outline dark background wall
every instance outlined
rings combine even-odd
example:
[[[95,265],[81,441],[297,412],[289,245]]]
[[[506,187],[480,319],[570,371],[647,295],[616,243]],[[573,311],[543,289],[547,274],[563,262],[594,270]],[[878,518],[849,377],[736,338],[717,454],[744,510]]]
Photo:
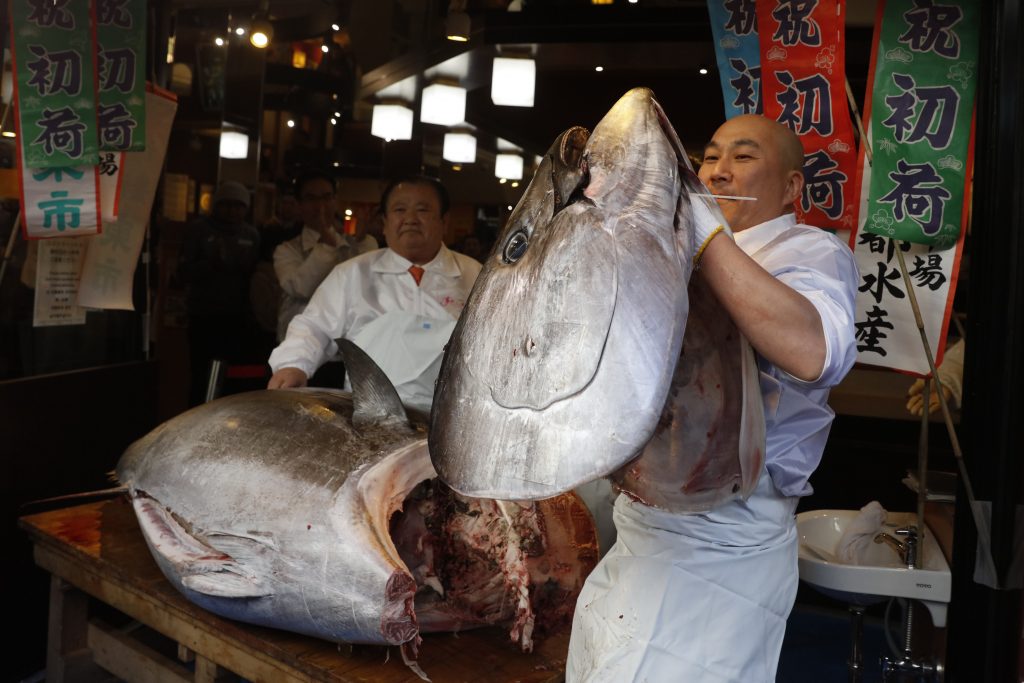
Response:
[[[39,506],[23,507],[28,502],[54,496],[113,487],[108,476],[126,446],[156,426],[156,362],[136,362],[0,382],[0,456],[4,470],[0,492],[0,547],[4,547],[2,567],[8,627],[6,637],[3,680],[18,680],[43,668],[45,659],[48,581],[46,573],[34,566],[29,539],[17,526],[18,515],[45,510]]]

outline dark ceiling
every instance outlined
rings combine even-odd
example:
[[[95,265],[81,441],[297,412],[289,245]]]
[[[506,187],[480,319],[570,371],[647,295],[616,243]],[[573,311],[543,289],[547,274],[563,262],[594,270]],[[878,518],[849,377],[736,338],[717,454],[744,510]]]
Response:
[[[572,125],[594,126],[619,96],[634,86],[653,88],[687,148],[697,152],[723,118],[723,108],[705,0],[616,0],[615,4],[594,6],[589,0],[528,0],[521,11],[507,11],[509,0],[273,0],[269,6],[275,25],[275,41],[325,36],[333,21],[342,27],[340,44],[350,75],[334,75],[320,83],[325,92],[341,87],[342,123],[334,136],[334,148],[315,152],[338,163],[341,175],[366,176],[412,165],[437,172],[464,187],[453,194],[489,194],[495,183],[492,164],[498,136],[522,148],[528,160],[544,151],[558,133]],[[454,177],[439,155],[445,128],[416,122],[412,142],[386,144],[368,134],[372,103],[405,84],[405,99],[418,110],[417,95],[433,76],[456,77],[468,91],[466,122],[477,130],[479,160]],[[496,107],[490,100],[490,69],[493,56],[510,53],[533,55],[538,68],[534,107]],[[321,73],[296,72],[287,64],[268,64],[268,83],[264,89],[264,108],[284,110],[336,108],[325,99],[310,96]],[[863,93],[868,68],[874,0],[853,0],[848,4],[847,41],[847,74],[855,93]],[[174,0],[176,11],[201,15],[200,24],[229,12],[234,18],[252,16],[259,3],[236,0]],[[469,43],[454,43],[444,39],[444,22],[448,8],[464,5],[473,23]],[[515,201],[508,188],[499,188],[498,201]]]

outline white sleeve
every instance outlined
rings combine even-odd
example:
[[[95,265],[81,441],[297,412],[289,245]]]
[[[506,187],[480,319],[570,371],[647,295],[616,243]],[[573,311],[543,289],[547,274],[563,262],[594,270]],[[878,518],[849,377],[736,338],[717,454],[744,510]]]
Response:
[[[826,345],[826,356],[821,374],[814,380],[806,382],[793,377],[794,382],[817,387],[829,387],[839,383],[856,361],[856,347],[854,333],[856,286],[859,281],[857,267],[851,251],[839,242],[822,240],[801,250],[803,258],[794,259],[794,264],[772,273],[775,277],[808,299],[819,313]]]
[[[293,318],[288,327],[285,339],[271,354],[268,362],[274,372],[286,367],[293,367],[301,370],[309,377],[329,358],[335,355],[338,350],[334,340],[344,337],[351,324],[350,316],[352,296],[359,287],[357,280],[358,273],[356,269],[339,266],[332,271],[313,294],[304,311]]]
[[[288,241],[278,246],[274,252],[274,269],[281,288],[289,295],[296,298],[309,299],[337,262],[337,249],[321,242],[316,244],[308,256],[304,256],[300,247],[295,241]]]

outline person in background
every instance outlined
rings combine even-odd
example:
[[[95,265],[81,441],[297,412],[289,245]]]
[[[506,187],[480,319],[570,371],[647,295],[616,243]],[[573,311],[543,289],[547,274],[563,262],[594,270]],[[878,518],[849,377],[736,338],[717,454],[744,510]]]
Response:
[[[300,234],[278,246],[273,253],[274,270],[283,294],[279,307],[277,329],[277,341],[283,341],[292,318],[303,310],[316,289],[338,263],[378,248],[376,240],[370,235],[349,235],[339,230],[336,209],[336,189],[333,177],[326,172],[314,170],[305,173],[296,180],[295,189],[298,200]]]
[[[285,339],[271,354],[269,363],[274,372],[267,387],[273,389],[305,386],[315,370],[337,353],[336,338],[348,338],[367,352],[391,380],[404,404],[428,412],[444,349],[481,267],[477,261],[448,249],[442,242],[449,218],[450,199],[443,185],[433,177],[413,176],[393,180],[383,192],[380,205],[384,215],[384,234],[387,247],[355,257],[336,265],[314,293],[304,311],[291,319]]]
[[[302,227],[298,200],[294,183],[288,183],[279,187],[275,205],[275,212],[271,219],[261,226],[261,260],[272,261],[274,252],[278,245],[296,237],[301,231]]]
[[[259,231],[245,220],[251,200],[248,190],[240,183],[229,181],[221,184],[214,195],[211,215],[198,219],[186,228],[178,268],[179,279],[186,287],[191,365],[190,406],[203,402],[211,361],[217,358],[232,364],[250,362],[255,352],[252,342],[257,335],[249,300],[250,280],[259,258],[260,238]]]
[[[787,619],[795,600],[798,581],[795,511],[799,497],[812,493],[808,479],[819,463],[834,414],[826,403],[829,389],[843,378],[856,360],[853,319],[858,272],[850,249],[829,233],[797,222],[792,209],[804,186],[802,143],[789,129],[763,116],[743,115],[723,123],[706,146],[699,177],[714,195],[754,197],[756,201],[718,200],[726,225],[699,198],[691,197],[696,234],[695,277],[702,277],[756,352],[766,421],[765,464],[757,487],[747,500],[734,500],[702,514],[678,514],[656,509],[620,494],[613,515],[618,540],[586,580],[575,611],[567,665],[566,682],[689,681],[743,683],[774,680]]]
[[[936,369],[943,388],[942,391],[951,410],[955,410],[961,407],[965,343],[964,339],[960,339],[946,348],[942,362]],[[924,399],[923,395],[924,379],[917,379],[909,388],[907,394],[909,398],[905,408],[913,415],[920,417],[923,413]],[[932,382],[929,393],[929,413],[933,415],[941,411],[936,385]]]

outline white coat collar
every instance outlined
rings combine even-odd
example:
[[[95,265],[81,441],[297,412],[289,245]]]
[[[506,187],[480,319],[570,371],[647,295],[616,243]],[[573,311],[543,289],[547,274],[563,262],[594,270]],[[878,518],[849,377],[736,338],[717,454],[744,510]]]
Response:
[[[751,254],[755,253],[761,248],[770,242],[783,232],[796,226],[796,218],[794,213],[790,212],[742,231],[738,232],[734,235],[736,242],[746,253]]]
[[[458,277],[461,273],[453,254],[443,243],[438,253],[430,262],[422,266],[424,270],[449,277]],[[413,263],[385,246],[384,253],[372,266],[372,271],[387,273],[406,273]]]

